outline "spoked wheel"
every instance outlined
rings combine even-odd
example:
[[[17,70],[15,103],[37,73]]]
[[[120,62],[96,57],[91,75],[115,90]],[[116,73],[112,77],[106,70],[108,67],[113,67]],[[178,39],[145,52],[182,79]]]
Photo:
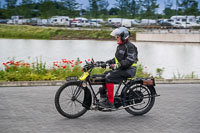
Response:
[[[84,107],[82,105],[84,98],[84,89],[81,88],[79,82],[68,82],[70,83],[66,83],[59,88],[55,96],[55,105],[58,112],[65,117],[70,118],[76,118],[82,116],[85,112],[86,114],[87,109]]]
[[[127,111],[127,112],[133,115],[142,115],[150,111],[153,106],[155,101],[155,97],[152,97],[151,92],[151,91],[148,87],[140,85],[136,85],[138,86],[132,86],[128,88],[125,88],[123,95],[125,99],[125,102],[126,106],[131,105],[130,107],[124,109]]]

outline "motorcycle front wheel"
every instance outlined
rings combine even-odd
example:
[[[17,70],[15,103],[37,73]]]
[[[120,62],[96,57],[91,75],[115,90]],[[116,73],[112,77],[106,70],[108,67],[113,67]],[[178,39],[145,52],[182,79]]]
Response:
[[[86,108],[82,106],[84,99],[84,92],[85,90],[80,86],[80,82],[69,82],[64,84],[57,90],[55,97],[55,105],[58,112],[63,116],[69,118],[77,118],[81,116],[87,112],[87,110]]]
[[[152,96],[152,92],[151,91],[147,86],[139,85],[135,85],[128,87],[124,88],[123,92],[123,96],[125,104],[125,106],[131,106],[124,109],[131,114],[136,116],[145,114],[150,111],[153,106],[155,101],[155,97]]]

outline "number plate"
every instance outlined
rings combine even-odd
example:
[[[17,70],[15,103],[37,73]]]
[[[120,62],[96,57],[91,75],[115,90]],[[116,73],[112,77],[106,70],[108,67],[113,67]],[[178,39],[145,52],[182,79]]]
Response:
[[[78,79],[78,77],[74,76],[70,76],[72,77],[68,77],[67,76],[66,81],[77,81]]]

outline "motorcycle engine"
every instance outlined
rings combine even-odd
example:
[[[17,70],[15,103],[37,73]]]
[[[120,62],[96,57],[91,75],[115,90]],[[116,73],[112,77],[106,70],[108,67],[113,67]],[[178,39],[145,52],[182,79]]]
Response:
[[[116,96],[118,97],[114,97],[114,104],[115,108],[120,108],[118,107],[122,106],[122,101],[120,96]]]

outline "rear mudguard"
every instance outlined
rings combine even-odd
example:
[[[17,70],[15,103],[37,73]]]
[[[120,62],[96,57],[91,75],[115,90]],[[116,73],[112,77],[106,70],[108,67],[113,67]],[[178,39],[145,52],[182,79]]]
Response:
[[[92,102],[92,97],[91,92],[88,87],[83,87],[84,91],[84,98],[82,106],[89,110],[91,106]]]
[[[136,84],[139,85],[144,86],[148,88],[150,90],[151,94],[151,96],[154,96],[152,97],[157,96],[158,96],[156,91],[154,87],[155,86],[149,86],[143,85],[139,83],[140,84]],[[137,83],[133,82],[130,82],[126,85],[128,86],[126,86],[122,89],[121,96],[123,96],[126,90],[125,88],[128,87],[128,88]]]
[[[152,96],[157,96],[157,93],[154,87],[155,86],[146,86],[148,87],[150,91]]]
[[[158,96],[154,86],[155,86],[155,79],[153,78],[137,78],[133,80],[128,83],[128,85],[129,87],[134,84],[139,84],[146,87],[150,90],[152,96]],[[146,80],[152,81],[152,84],[144,84],[144,81],[148,81]]]

